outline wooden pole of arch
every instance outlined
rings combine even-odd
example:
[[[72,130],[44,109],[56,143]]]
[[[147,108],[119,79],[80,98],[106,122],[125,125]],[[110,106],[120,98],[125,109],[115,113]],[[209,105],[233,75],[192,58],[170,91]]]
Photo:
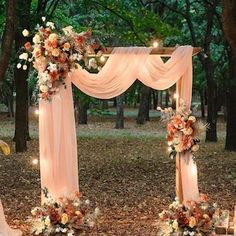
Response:
[[[152,48],[152,50],[150,54],[153,55],[160,55],[164,57],[170,57],[172,54],[176,49],[176,47],[155,47],[157,48]],[[114,48],[113,47],[109,47],[104,51],[103,55],[106,56],[110,55]],[[201,48],[199,47],[194,47],[193,50],[193,56],[198,54],[201,50]]]

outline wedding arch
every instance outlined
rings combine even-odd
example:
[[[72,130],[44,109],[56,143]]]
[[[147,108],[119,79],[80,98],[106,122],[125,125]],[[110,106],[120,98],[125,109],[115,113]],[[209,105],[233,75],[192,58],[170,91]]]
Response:
[[[199,48],[194,48],[191,46],[180,46],[175,49],[171,48],[163,49],[143,47],[118,47],[107,51],[109,57],[106,63],[99,73],[93,75],[81,67],[70,72],[65,81],[66,89],[61,89],[57,94],[53,96],[52,101],[41,100],[39,103],[39,132],[40,156],[41,188],[47,188],[51,195],[55,198],[68,195],[72,192],[79,190],[78,173],[78,165],[76,133],[74,114],[73,101],[71,85],[72,83],[82,91],[88,95],[96,98],[105,99],[109,99],[118,96],[127,90],[134,82],[137,79],[147,86],[157,90],[164,90],[176,84],[177,92],[180,98],[184,99],[187,106],[190,108],[192,96],[192,56],[199,52]],[[197,200],[199,196],[196,163],[194,162],[190,152],[177,154],[176,163],[176,194],[180,201]],[[160,56],[166,56],[170,57],[165,64]]]

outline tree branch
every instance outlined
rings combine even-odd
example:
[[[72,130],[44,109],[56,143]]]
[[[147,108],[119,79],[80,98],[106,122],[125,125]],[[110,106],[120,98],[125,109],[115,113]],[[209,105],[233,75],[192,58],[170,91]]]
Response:
[[[135,29],[132,21],[126,18],[120,14],[118,13],[113,9],[108,7],[109,6],[104,5],[100,2],[96,1],[94,1],[92,2],[100,6],[109,11],[120,18],[121,19],[126,22],[129,27],[130,27],[134,34],[141,43],[145,45],[145,43],[140,37],[136,31]]]

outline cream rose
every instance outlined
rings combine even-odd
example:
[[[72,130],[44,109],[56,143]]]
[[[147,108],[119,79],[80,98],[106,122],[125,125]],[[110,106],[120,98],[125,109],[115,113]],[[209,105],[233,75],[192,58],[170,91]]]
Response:
[[[40,87],[40,91],[44,93],[48,92],[48,86],[44,85],[41,85]]]
[[[194,146],[193,145],[191,149],[193,152],[197,152],[199,149],[199,145],[195,145]]]
[[[28,58],[28,53],[23,53],[19,55],[19,59],[23,60],[27,60]]]
[[[29,36],[29,31],[26,29],[25,28],[22,32],[23,36],[25,37]]]
[[[175,144],[175,148],[176,152],[182,152],[183,150],[183,148],[181,144],[177,144],[176,146]]]
[[[196,118],[193,116],[191,116],[187,119],[189,120],[193,122],[193,123],[196,122]]]
[[[191,135],[193,133],[193,129],[190,127],[188,128],[183,130],[183,133],[186,135]]]
[[[58,35],[54,33],[50,34],[48,39],[51,41],[56,41],[58,39]]]
[[[49,216],[48,215],[45,219],[45,224],[46,226],[50,226],[51,225],[51,221]]]
[[[32,38],[34,39],[32,39],[34,44],[39,44],[41,41],[41,39],[39,35],[37,34]]]
[[[67,214],[65,213],[63,213],[61,217],[61,223],[65,225],[69,220],[69,218]]]
[[[177,230],[179,226],[177,220],[174,220],[172,224],[173,229],[176,230]]]

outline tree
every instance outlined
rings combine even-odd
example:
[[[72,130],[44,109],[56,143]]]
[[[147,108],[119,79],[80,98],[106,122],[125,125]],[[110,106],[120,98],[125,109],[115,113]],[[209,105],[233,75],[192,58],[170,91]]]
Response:
[[[6,4],[7,13],[6,14],[6,22],[4,32],[2,38],[0,60],[0,84],[3,79],[4,79],[6,71],[7,71],[8,64],[10,59],[11,51],[14,39],[15,28],[16,8],[16,0],[8,0]]]
[[[233,0],[222,0],[223,8],[224,8],[223,15],[223,23],[224,28],[225,36],[229,43],[232,51],[231,52],[229,73],[229,77],[227,93],[227,129],[225,149],[228,150],[232,151],[236,151],[236,121],[235,123],[236,117],[236,95],[235,97],[236,91],[236,27],[235,29],[236,21],[236,2]]]
[[[15,127],[15,135],[14,139],[16,148],[16,152],[23,152],[27,150],[27,142],[29,134],[28,133],[29,129],[28,128],[28,84],[27,80],[28,76],[28,70],[15,69],[15,74],[16,96],[16,104]],[[22,30],[30,28],[30,18],[31,0],[17,0],[17,29],[15,35],[15,50],[17,55],[21,47],[28,41],[22,34]]]
[[[140,104],[138,114],[137,121],[136,119],[137,124],[143,124],[147,121],[149,121],[149,117],[150,101],[151,89],[148,87],[143,85],[141,88],[140,96]]]
[[[124,100],[124,93],[122,94],[121,95],[116,97],[116,109],[117,113],[116,118],[116,124],[115,128],[118,129],[123,129],[124,127],[124,104],[123,106]]]

